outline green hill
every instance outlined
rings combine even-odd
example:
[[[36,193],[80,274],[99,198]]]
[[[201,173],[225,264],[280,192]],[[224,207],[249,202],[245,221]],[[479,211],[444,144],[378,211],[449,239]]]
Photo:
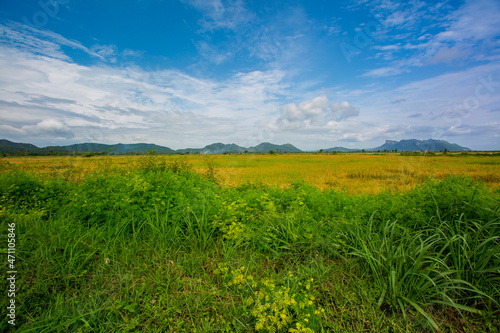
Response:
[[[267,153],[270,151],[286,153],[301,153],[302,151],[291,144],[276,145],[268,142],[265,142],[253,147],[248,148],[248,152]]]
[[[228,153],[242,153],[247,149],[245,148],[237,145],[233,143],[234,144],[213,143],[215,144],[208,145],[201,149],[201,153],[219,154]]]
[[[154,148],[156,153],[163,154],[168,154],[176,152],[170,148],[152,144],[141,143],[135,144],[116,144],[112,145],[92,143],[83,143],[81,144],[77,144],[61,147],[71,152],[86,153],[105,153],[116,154],[139,153],[146,153]]]
[[[32,152],[40,148],[32,144],[26,143],[17,143],[4,139],[0,139],[0,153],[9,154],[16,154],[27,153]]]
[[[443,140],[436,140],[432,139],[426,140],[421,140],[412,139],[408,140],[395,141],[388,140],[381,146],[376,148],[370,149],[370,151],[385,150],[391,151],[395,150],[403,152],[406,151],[432,151],[437,152],[446,150],[451,152],[466,151],[471,151],[471,149],[461,146],[457,144],[453,144]]]

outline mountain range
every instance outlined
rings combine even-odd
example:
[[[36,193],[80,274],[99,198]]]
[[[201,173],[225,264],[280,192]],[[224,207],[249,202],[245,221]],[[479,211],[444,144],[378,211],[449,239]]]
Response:
[[[216,143],[208,145],[203,148],[187,148],[175,150],[170,148],[154,144],[143,143],[131,144],[116,144],[112,145],[93,143],[83,143],[64,146],[49,146],[41,148],[29,143],[16,143],[4,139],[0,139],[0,154],[17,154],[44,155],[82,153],[111,154],[144,154],[152,150],[159,154],[173,154],[180,153],[203,154],[246,153],[267,153],[271,151],[286,153],[299,153],[304,152],[291,144],[278,145],[267,142],[262,143],[254,147],[247,148],[233,144]],[[464,147],[442,140],[420,140],[413,139],[397,141],[388,140],[382,145],[376,148],[360,149],[352,149],[341,147],[336,147],[320,150],[326,152],[385,151],[448,151],[452,152],[463,151],[471,151],[471,149]]]
[[[116,144],[112,145],[93,143],[83,143],[64,146],[49,146],[41,148],[29,143],[16,143],[4,139],[0,139],[0,153],[5,154],[20,154],[24,153],[36,155],[41,155],[79,153],[94,153],[99,154],[103,153],[116,154],[128,154],[133,153],[144,154],[154,149],[157,154],[173,154],[180,153],[203,154],[245,153],[267,153],[271,151],[287,153],[301,153],[302,151],[290,144],[277,145],[265,142],[253,147],[246,148],[233,144],[216,143],[208,145],[203,148],[187,148],[175,150],[170,148],[154,144],[143,143],[131,144]]]

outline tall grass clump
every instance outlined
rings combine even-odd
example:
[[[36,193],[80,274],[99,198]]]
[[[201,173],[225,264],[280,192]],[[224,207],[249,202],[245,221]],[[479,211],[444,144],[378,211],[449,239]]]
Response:
[[[432,328],[438,330],[438,326],[432,315],[448,307],[461,311],[479,313],[486,308],[498,312],[500,297],[499,291],[500,273],[500,215],[498,211],[498,202],[491,197],[481,185],[474,183],[468,178],[450,177],[440,182],[432,181],[411,193],[401,196],[401,209],[391,206],[384,210],[387,205],[387,201],[369,205],[385,211],[379,215],[377,210],[368,217],[363,216],[343,225],[343,232],[349,248],[348,255],[354,257],[381,292],[376,305],[387,311],[399,311],[405,314],[410,309],[424,316]],[[405,211],[415,212],[415,216],[408,216]]]

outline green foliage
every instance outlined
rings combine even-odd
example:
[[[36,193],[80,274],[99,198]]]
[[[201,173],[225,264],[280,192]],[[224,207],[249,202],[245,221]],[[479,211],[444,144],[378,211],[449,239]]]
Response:
[[[402,156],[424,156],[427,154],[421,151],[406,151],[404,152],[400,152],[399,155]]]
[[[169,170],[175,173],[190,173],[192,170],[192,166],[185,157],[168,158],[164,156],[157,155],[154,148],[149,151],[147,155],[141,157],[138,161],[138,169],[148,173],[151,172],[153,173],[158,172],[165,172]]]
[[[88,157],[99,156],[106,155],[109,153],[105,152],[87,152],[82,154],[82,157]]]
[[[0,222],[5,231],[7,223],[15,223],[19,278],[19,329],[26,331],[95,331],[104,327],[111,331],[257,331],[267,332],[362,331],[392,332],[442,330],[447,331],[492,331],[499,326],[500,296],[500,238],[499,192],[491,192],[481,183],[466,177],[448,177],[442,180],[431,179],[414,190],[404,193],[385,192],[377,195],[350,195],[334,190],[321,191],[303,182],[296,182],[286,189],[251,183],[236,187],[218,186],[214,160],[207,160],[207,174],[195,174],[186,160],[150,154],[140,158],[137,164],[126,171],[96,172],[77,182],[58,177],[42,177],[6,168],[0,175]],[[2,332],[9,327],[5,320],[0,325]],[[7,298],[2,298],[0,306],[6,306]],[[5,279],[0,286],[7,290]]]
[[[473,230],[462,230],[457,235],[445,224],[436,230],[412,231],[397,222],[388,222],[384,225],[377,227],[371,218],[367,224],[354,224],[345,229],[350,251],[348,255],[354,255],[370,274],[381,293],[377,306],[394,311],[400,310],[405,315],[409,308],[425,316],[433,328],[438,329],[437,324],[426,310],[435,307],[451,306],[463,310],[477,312],[476,307],[480,304],[490,303],[496,307],[499,299],[498,289],[493,286],[498,282],[499,249],[499,236],[492,236],[489,232],[480,236],[474,235]]]
[[[205,154],[203,157],[204,161],[204,164],[206,168],[205,173],[204,172],[205,177],[215,183],[219,183],[219,181],[217,175],[217,168],[216,166],[215,157],[209,154]]]

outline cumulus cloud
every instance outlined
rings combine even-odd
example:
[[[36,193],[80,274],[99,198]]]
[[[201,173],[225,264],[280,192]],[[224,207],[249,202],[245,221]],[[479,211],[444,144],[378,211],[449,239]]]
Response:
[[[25,131],[28,135],[51,136],[63,137],[68,139],[74,136],[68,126],[57,120],[53,119],[47,119],[42,121],[35,125],[27,125],[22,127],[21,130]]]
[[[320,96],[310,100],[303,101],[299,104],[291,103],[282,107],[280,111],[280,116],[276,122],[276,127],[280,129],[295,129],[313,127],[322,127],[334,122],[339,122],[348,118],[358,116],[359,114],[359,109],[352,106],[346,101],[339,103],[329,103],[327,96]]]
[[[72,139],[74,135],[70,128],[65,124],[57,120],[53,119],[47,119],[33,125],[25,125],[20,128],[8,125],[0,125],[0,131],[6,134],[15,136],[30,137],[57,138]]]
[[[347,102],[345,100],[344,102],[338,103],[332,103],[330,106],[330,111],[329,118],[333,118],[334,121],[341,121],[343,120],[351,117],[355,117],[359,115],[359,109],[352,106]]]

